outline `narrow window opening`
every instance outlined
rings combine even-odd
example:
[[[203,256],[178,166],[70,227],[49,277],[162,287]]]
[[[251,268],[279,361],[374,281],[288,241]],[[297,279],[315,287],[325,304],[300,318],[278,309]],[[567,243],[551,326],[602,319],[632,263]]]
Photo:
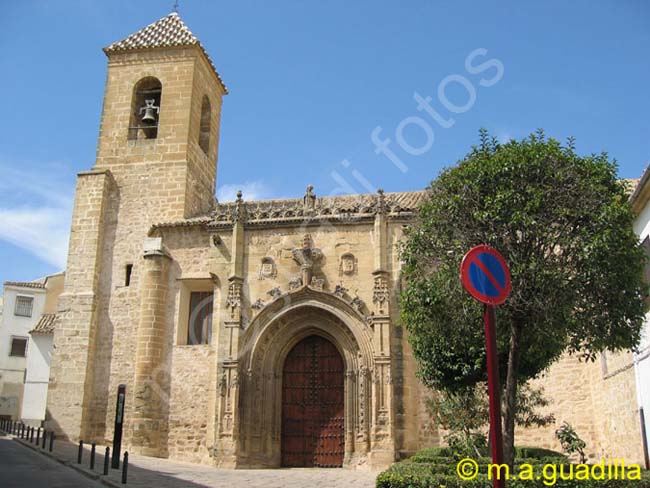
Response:
[[[133,268],[133,264],[128,264],[126,265],[125,274],[125,286],[130,286],[132,273]]]
[[[211,114],[211,105],[209,100],[207,96],[204,96],[202,102],[200,125],[199,141],[199,145],[205,154],[208,155],[210,147]]]
[[[142,139],[153,139],[157,138],[161,105],[161,100],[162,86],[159,80],[152,77],[141,79],[135,86],[132,100],[131,113],[128,138],[131,140]]]
[[[190,299],[187,345],[209,344],[211,340],[212,319],[213,307],[213,292],[191,292]]]
[[[26,357],[27,342],[27,338],[12,337],[11,347],[9,356],[21,357]]]

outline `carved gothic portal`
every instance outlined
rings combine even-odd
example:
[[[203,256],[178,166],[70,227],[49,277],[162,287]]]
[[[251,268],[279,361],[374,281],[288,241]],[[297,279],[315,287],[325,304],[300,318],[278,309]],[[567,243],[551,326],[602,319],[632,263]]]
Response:
[[[391,449],[390,425],[381,416],[391,385],[379,385],[373,378],[382,376],[383,369],[374,374],[373,333],[361,314],[344,300],[332,294],[303,287],[300,291],[290,293],[285,300],[276,300],[262,309],[242,335],[239,363],[241,373],[238,384],[238,426],[233,433],[238,467],[278,467],[282,465],[302,465],[352,466],[367,464],[375,449]],[[331,402],[332,410],[309,411],[317,402],[320,406]],[[316,442],[323,431],[333,443]],[[308,419],[320,419],[310,423]]]
[[[343,463],[345,443],[344,432],[344,367],[341,355],[333,344],[320,336],[314,335],[304,339],[295,346],[286,358],[283,370],[282,401],[282,465],[289,467],[341,467]]]

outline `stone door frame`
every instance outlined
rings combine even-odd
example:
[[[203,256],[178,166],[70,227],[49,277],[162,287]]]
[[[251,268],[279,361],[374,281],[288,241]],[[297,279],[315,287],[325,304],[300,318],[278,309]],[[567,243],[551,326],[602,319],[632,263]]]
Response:
[[[264,467],[281,467],[282,371],[286,357],[296,344],[310,335],[318,335],[330,341],[337,349],[343,358],[345,373],[344,388],[345,444],[344,467],[366,462],[370,444],[370,423],[372,403],[371,371],[373,363],[371,331],[361,315],[344,301],[332,294],[304,288],[269,305],[258,314],[243,334],[241,357],[242,373],[239,384],[239,412],[240,418],[237,448],[237,466]]]

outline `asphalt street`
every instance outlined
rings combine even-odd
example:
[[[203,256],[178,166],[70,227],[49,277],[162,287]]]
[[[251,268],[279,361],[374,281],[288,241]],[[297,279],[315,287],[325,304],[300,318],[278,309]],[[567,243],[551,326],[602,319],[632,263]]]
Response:
[[[89,479],[70,468],[48,458],[4,436],[0,436],[0,487],[5,488],[32,488],[65,488],[70,487],[79,488],[104,486]]]

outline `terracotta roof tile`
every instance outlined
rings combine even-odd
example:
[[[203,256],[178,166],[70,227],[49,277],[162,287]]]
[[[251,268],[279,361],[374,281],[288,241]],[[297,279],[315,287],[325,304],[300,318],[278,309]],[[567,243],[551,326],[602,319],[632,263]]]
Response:
[[[198,46],[202,51],[208,60],[225,93],[229,93],[207,52],[200,42],[194,35],[176,12],[174,12],[119,41],[113,43],[103,49],[106,54],[117,52],[146,49],[187,46]]]
[[[337,221],[347,223],[374,218],[378,203],[378,194],[358,194],[354,195],[346,195],[317,197],[311,210],[305,208],[304,198],[241,201],[245,208],[247,225],[258,225],[299,224],[307,222],[319,222],[323,220]],[[218,203],[213,211],[208,214],[172,222],[157,223],[150,230],[150,234],[159,228],[201,226],[209,228],[232,225],[237,202]],[[384,202],[387,213],[390,217],[408,217],[416,212],[419,206],[426,198],[428,191],[421,191],[384,193]]]
[[[40,289],[45,289],[45,283],[36,281],[32,282],[19,282],[7,281],[3,284],[6,286],[12,286],[29,288]]]
[[[57,314],[43,314],[34,328],[29,333],[36,334],[48,334],[53,332],[54,330],[57,317]]]

